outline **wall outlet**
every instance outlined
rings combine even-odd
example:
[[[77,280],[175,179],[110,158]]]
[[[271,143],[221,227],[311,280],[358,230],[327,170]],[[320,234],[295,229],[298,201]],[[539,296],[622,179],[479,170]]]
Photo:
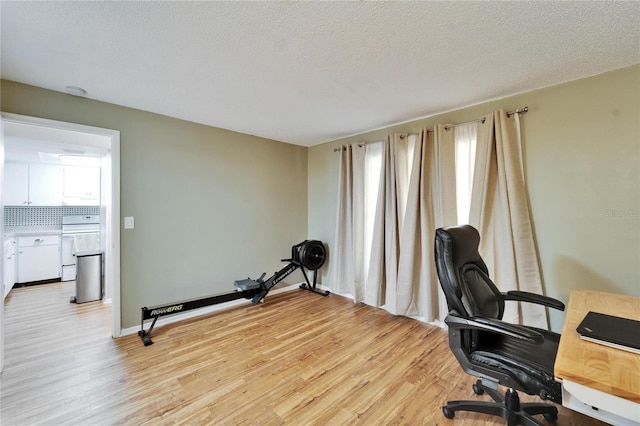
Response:
[[[124,217],[124,229],[134,229],[134,217]]]

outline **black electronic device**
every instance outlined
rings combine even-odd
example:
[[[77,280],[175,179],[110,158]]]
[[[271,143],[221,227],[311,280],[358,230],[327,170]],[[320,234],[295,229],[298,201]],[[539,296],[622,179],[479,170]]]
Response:
[[[640,354],[640,321],[589,311],[580,324],[575,330],[579,333],[581,339],[635,353]]]

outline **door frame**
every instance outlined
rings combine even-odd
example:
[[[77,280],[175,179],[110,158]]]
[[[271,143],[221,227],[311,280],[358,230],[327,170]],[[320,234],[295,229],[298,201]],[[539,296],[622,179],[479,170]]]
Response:
[[[101,182],[105,176],[105,184],[101,183],[101,189],[107,190],[101,196],[100,215],[104,218],[106,239],[104,248],[105,252],[104,276],[105,282],[105,289],[111,289],[112,317],[112,337],[121,337],[121,296],[120,251],[120,131],[116,130],[23,115],[1,112],[1,122],[10,122],[68,131],[91,134],[105,137],[107,141],[104,147],[107,152],[104,162],[108,167],[101,167]],[[0,322],[0,333],[4,335],[4,316]],[[4,347],[2,337],[0,337],[0,351],[4,352]],[[0,311],[0,315],[4,315],[4,311]],[[1,199],[0,206],[4,206]],[[3,358],[0,354],[0,363]]]

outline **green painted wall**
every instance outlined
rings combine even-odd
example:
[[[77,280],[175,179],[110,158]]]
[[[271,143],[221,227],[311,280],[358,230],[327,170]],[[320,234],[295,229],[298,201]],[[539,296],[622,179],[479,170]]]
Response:
[[[279,259],[288,255],[292,244],[308,238],[319,239],[329,244],[329,263],[334,234],[337,169],[337,154],[332,149],[343,143],[383,140],[390,132],[412,132],[437,123],[458,123],[474,120],[493,110],[529,106],[522,125],[526,176],[546,293],[566,302],[571,287],[580,287],[640,296],[640,65],[443,114],[317,146],[309,149],[144,112],[2,80],[1,111],[121,130],[121,216],[136,216],[135,230],[121,230],[122,302],[122,327],[136,326],[141,306],[229,291],[233,280],[279,269]],[[552,329],[560,331],[564,315],[551,311]],[[322,271],[324,285],[328,284],[326,266]],[[293,276],[288,282],[300,281],[301,276]]]
[[[135,216],[135,230],[121,230],[121,284],[122,328],[128,328],[139,324],[141,307],[232,291],[233,280],[258,276],[264,271],[269,275],[282,266],[280,259],[288,256],[292,245],[307,238],[307,148],[228,131],[147,112],[77,97],[3,80],[1,84],[1,111],[119,130],[121,134],[121,225],[125,216]],[[288,283],[299,282],[303,276],[296,274],[287,279]]]
[[[576,287],[640,296],[640,65],[595,76],[514,96],[313,147],[308,150],[309,232],[310,237],[333,243],[339,154],[332,151],[334,147],[346,143],[383,140],[391,132],[415,132],[438,123],[460,123],[474,120],[493,110],[502,109],[511,110],[528,105],[529,111],[522,119],[523,145],[526,177],[546,293],[566,302],[571,288]],[[564,314],[551,311],[552,329],[561,331]],[[329,284],[326,269],[323,274],[325,285]]]

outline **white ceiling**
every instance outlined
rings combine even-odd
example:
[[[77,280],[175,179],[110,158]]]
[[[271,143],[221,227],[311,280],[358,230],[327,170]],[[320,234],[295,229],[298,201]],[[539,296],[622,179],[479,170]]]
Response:
[[[109,145],[109,138],[99,135],[15,122],[6,119],[3,123],[5,160],[9,162],[44,163],[64,164],[68,163],[92,165],[96,164],[95,160],[105,154]]]
[[[640,1],[569,2],[146,2],[1,2],[1,78],[60,91],[70,84],[84,88],[90,98],[304,146],[310,146],[365,131],[640,63]]]

